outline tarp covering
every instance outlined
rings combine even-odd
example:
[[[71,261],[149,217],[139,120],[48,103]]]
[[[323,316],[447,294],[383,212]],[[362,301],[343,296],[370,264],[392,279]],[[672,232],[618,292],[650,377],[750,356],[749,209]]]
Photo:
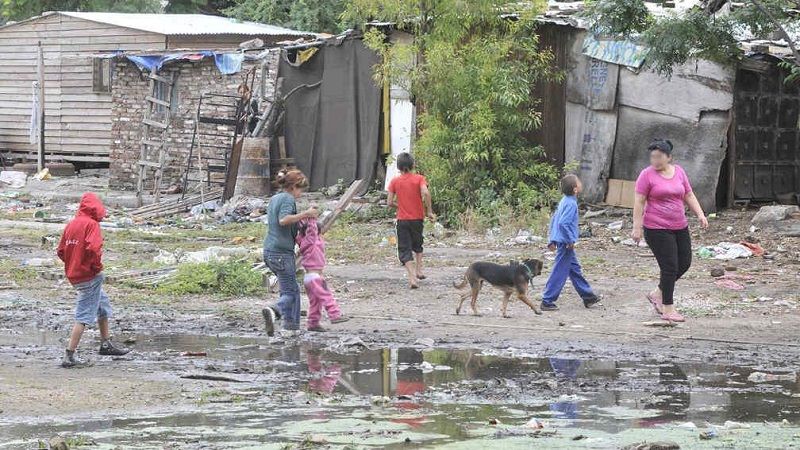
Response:
[[[297,167],[309,176],[311,187],[315,189],[335,184],[340,180],[347,182],[357,179],[374,179],[379,148],[381,91],[373,82],[373,67],[378,61],[377,54],[365,47],[360,39],[343,38],[328,41],[320,47],[318,52],[299,64],[296,58],[297,52],[283,49],[277,76],[283,78],[282,91],[284,95],[294,92],[286,101],[284,123],[285,143],[288,157],[294,158]]]
[[[205,50],[200,51],[172,53],[148,55],[124,55],[127,59],[136,64],[141,71],[158,72],[163,66],[176,61],[198,61],[206,58],[213,57],[216,65],[221,74],[226,75],[230,75],[240,72],[245,56],[243,53],[219,53]]]

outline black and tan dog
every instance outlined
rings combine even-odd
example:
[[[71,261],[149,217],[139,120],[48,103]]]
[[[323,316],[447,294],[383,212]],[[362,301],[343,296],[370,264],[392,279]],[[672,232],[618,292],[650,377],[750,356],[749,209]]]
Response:
[[[505,266],[487,262],[476,262],[470,265],[464,276],[464,281],[460,284],[453,284],[456,289],[464,289],[468,283],[471,291],[462,295],[455,313],[459,315],[464,301],[471,296],[471,307],[474,315],[479,315],[476,306],[477,300],[484,281],[503,291],[504,295],[502,306],[502,316],[508,319],[507,308],[512,294],[516,294],[517,298],[527,305],[538,315],[542,312],[527,297],[527,291],[530,280],[541,273],[543,262],[536,259],[526,259],[520,263],[515,261]]]

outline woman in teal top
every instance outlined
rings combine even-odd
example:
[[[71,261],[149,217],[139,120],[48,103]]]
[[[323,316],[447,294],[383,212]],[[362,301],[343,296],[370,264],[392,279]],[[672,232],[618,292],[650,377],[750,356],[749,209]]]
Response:
[[[309,186],[306,176],[299,170],[280,171],[276,179],[282,190],[270,200],[267,213],[268,219],[268,230],[265,238],[263,255],[265,263],[278,279],[280,291],[280,297],[277,303],[262,310],[268,336],[273,336],[276,322],[282,318],[284,330],[299,330],[301,305],[300,292],[296,277],[296,268],[294,248],[298,221],[319,215],[315,206],[301,213],[297,212],[296,201]]]

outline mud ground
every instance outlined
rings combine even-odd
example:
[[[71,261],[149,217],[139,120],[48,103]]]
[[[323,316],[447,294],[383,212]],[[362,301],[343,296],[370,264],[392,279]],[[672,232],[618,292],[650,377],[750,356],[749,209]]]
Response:
[[[483,259],[502,263],[529,256],[545,260],[543,276],[535,278],[531,298],[541,291],[553,258],[542,243],[509,245],[516,230],[501,230],[487,234],[458,233],[436,237],[429,233],[425,251],[428,277],[419,290],[409,290],[391,247],[391,220],[342,221],[329,233],[327,277],[350,322],[329,327],[328,333],[269,339],[262,332],[260,309],[278,297],[271,292],[252,299],[202,295],[178,297],[124,285],[106,286],[116,312],[111,328],[118,342],[128,341],[135,351],[118,361],[93,355],[97,335],[89,331],[80,350],[97,361],[94,367],[70,372],[57,367],[73,317],[74,293],[65,281],[52,279],[61,267],[26,267],[31,258],[54,259],[51,233],[14,225],[14,221],[31,221],[26,216],[6,217],[0,237],[0,274],[6,283],[0,293],[0,425],[18,430],[2,436],[23,447],[50,436],[37,433],[37,427],[19,429],[20,423],[56,424],[148,413],[191,413],[215,398],[219,382],[180,378],[192,373],[221,374],[245,383],[266,382],[268,398],[246,391],[222,394],[239,402],[254,395],[264,404],[293,402],[311,375],[285,369],[286,364],[314,365],[302,359],[321,351],[326,359],[370,349],[410,348],[463,349],[515,358],[563,358],[587,361],[656,362],[660,364],[703,364],[796,371],[800,357],[800,238],[783,236],[768,230],[750,231],[752,211],[720,212],[707,231],[692,231],[695,248],[724,241],[757,240],[768,252],[767,256],[723,262],[696,257],[690,272],[678,283],[676,304],[688,322],[672,328],[644,326],[643,322],[658,320],[643,295],[656,283],[657,266],[648,249],[623,245],[612,238],[627,238],[628,229],[610,230],[606,224],[624,217],[599,217],[585,221],[593,236],[582,240],[578,250],[587,278],[604,298],[601,307],[586,309],[568,284],[559,302],[561,310],[537,316],[521,303],[511,303],[511,319],[500,318],[500,292],[486,287],[477,304],[482,316],[454,315],[459,293],[451,287],[471,262]],[[204,225],[180,222],[106,233],[106,273],[159,266],[152,259],[161,250],[196,250],[211,245],[230,246],[233,237],[255,237],[255,243],[242,243],[257,257],[264,230],[262,224]],[[712,268],[726,268],[744,290],[733,290],[716,285],[709,273]],[[263,356],[299,345],[304,349],[293,357]],[[208,357],[181,356],[185,352],[208,352]],[[799,386],[784,387],[794,395]],[[592,380],[591,371],[581,379]]]

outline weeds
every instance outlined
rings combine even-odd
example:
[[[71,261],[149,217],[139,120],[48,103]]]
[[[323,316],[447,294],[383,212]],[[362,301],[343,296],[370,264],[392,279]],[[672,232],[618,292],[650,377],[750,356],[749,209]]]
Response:
[[[0,276],[5,279],[10,279],[17,283],[23,283],[31,281],[37,278],[38,274],[34,268],[20,265],[20,264],[10,259],[6,260],[0,261]]]
[[[213,294],[217,293],[227,297],[254,295],[264,291],[261,273],[252,270],[250,263],[239,261],[231,261],[220,263],[206,263],[181,265],[178,269],[176,274],[157,288],[158,292],[166,294],[179,295],[208,293]]]

